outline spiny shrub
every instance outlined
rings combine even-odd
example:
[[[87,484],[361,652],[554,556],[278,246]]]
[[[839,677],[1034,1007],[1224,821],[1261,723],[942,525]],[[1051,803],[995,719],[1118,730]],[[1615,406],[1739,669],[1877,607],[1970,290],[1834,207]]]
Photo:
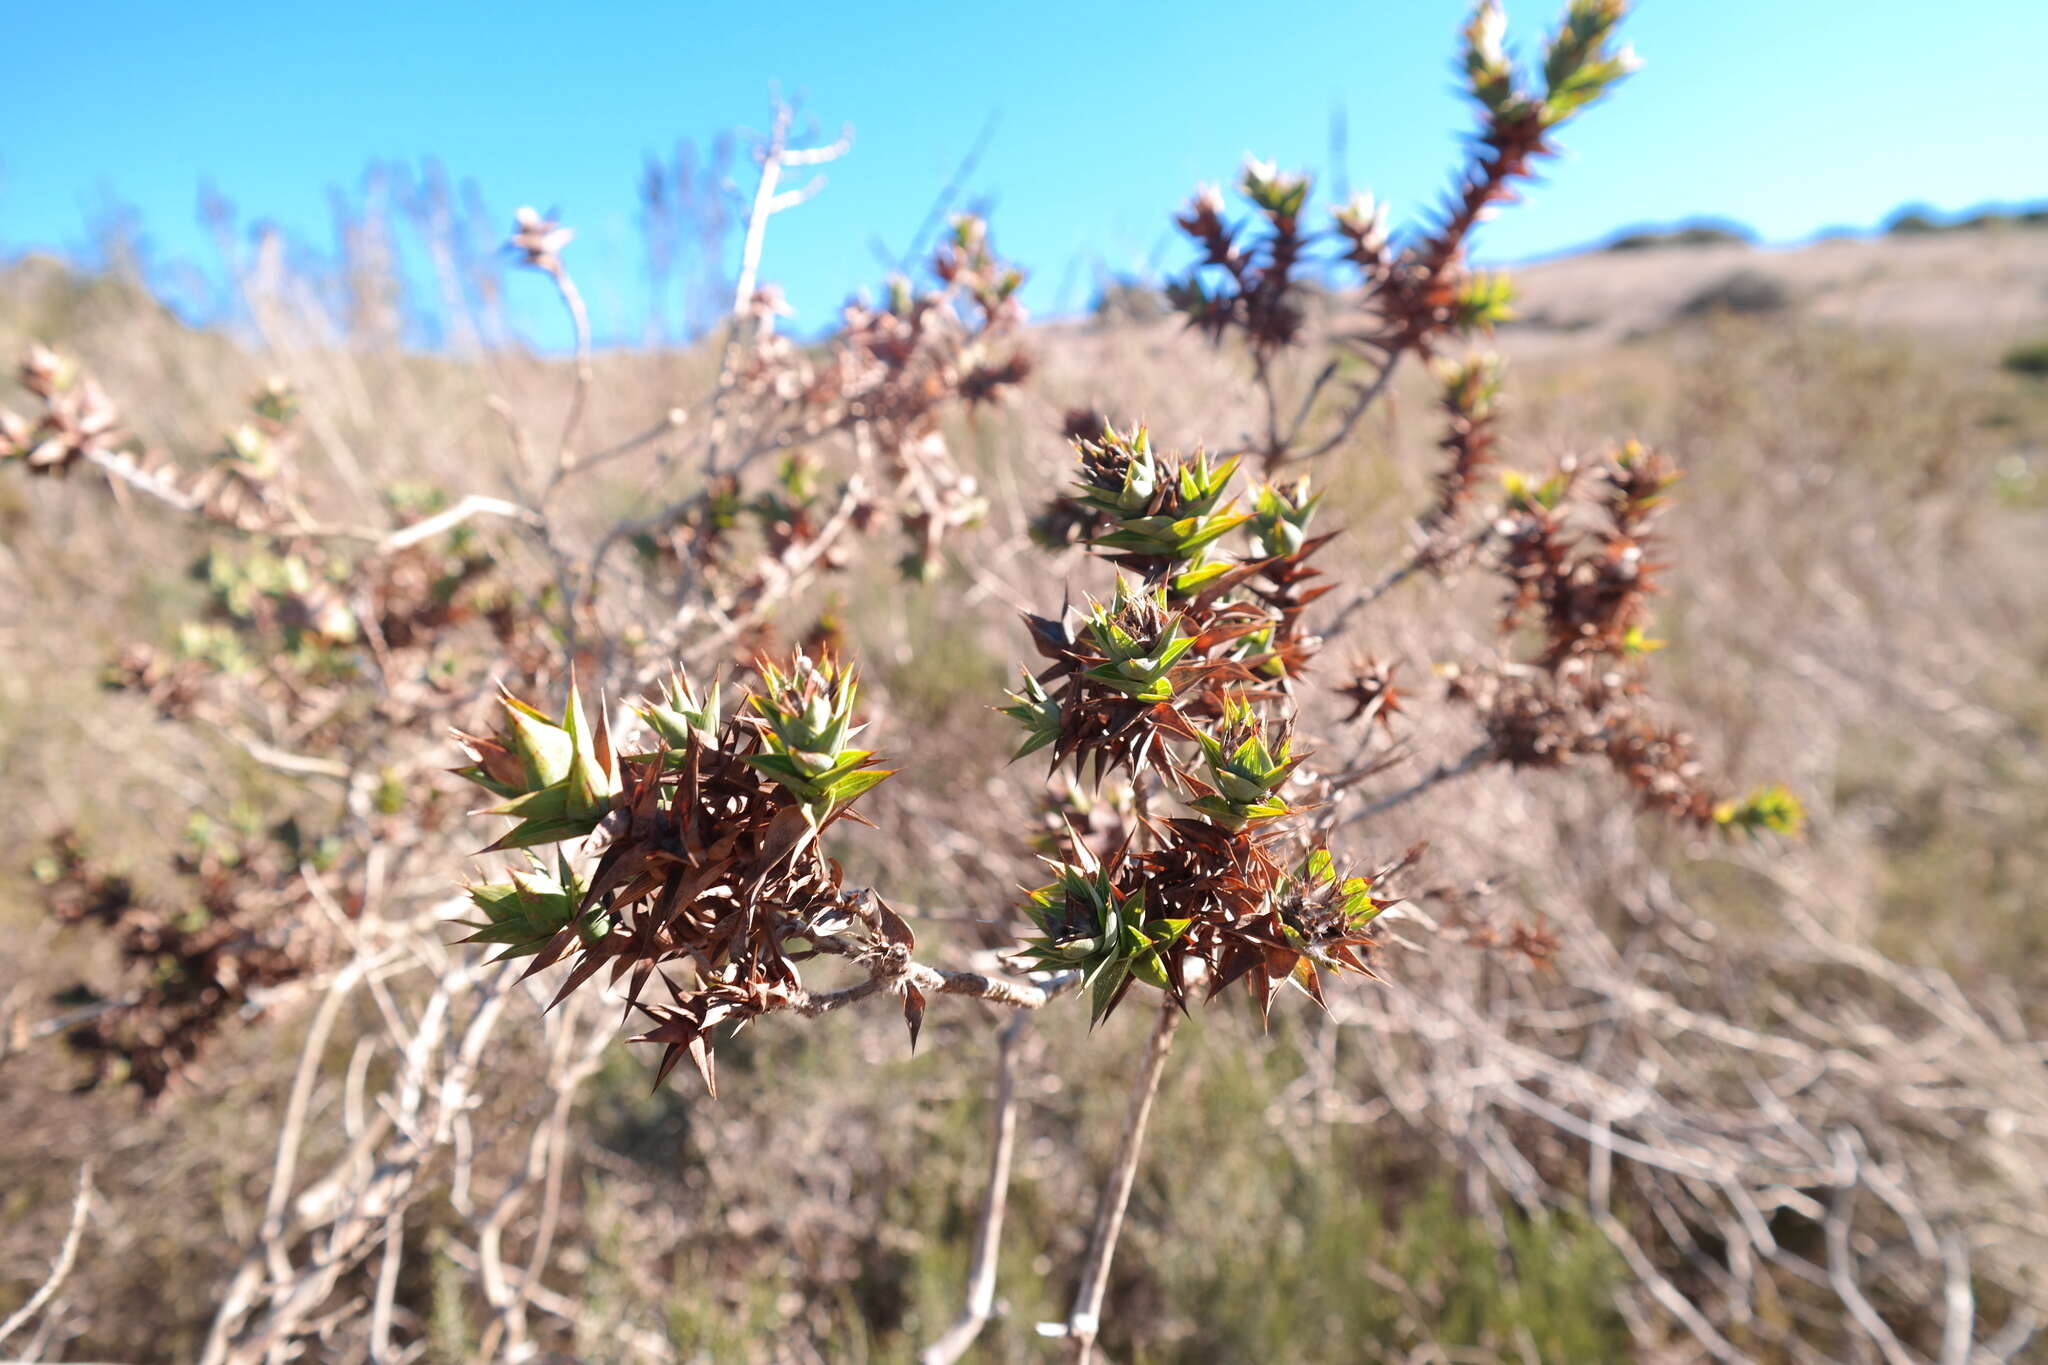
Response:
[[[108,677],[172,717],[212,725],[282,766],[345,779],[325,867],[345,883],[382,885],[394,857],[457,875],[456,830],[433,793],[421,740],[453,728],[509,866],[467,887],[469,941],[534,973],[561,967],[554,1000],[602,990],[624,1005],[663,1078],[685,1058],[712,1088],[719,1039],[772,1015],[812,1016],[881,996],[901,1009],[913,1042],[935,994],[1033,1010],[1077,990],[1096,1024],[1148,993],[1158,1020],[1067,1332],[1087,1355],[1152,1090],[1179,1015],[1236,988],[1265,1016],[1289,988],[1319,1004],[1338,976],[1370,977],[1393,882],[1425,852],[1346,848],[1348,831],[1427,789],[1484,768],[1549,769],[1595,759],[1643,806],[1693,829],[1759,835],[1797,829],[1798,802],[1775,786],[1737,797],[1701,771],[1689,735],[1654,698],[1654,597],[1671,565],[1659,527],[1679,472],[1667,457],[1627,439],[1538,469],[1517,468],[1502,428],[1506,370],[1480,343],[1513,309],[1511,281],[1468,263],[1470,236],[1557,152],[1556,136],[1635,68],[1617,36],[1624,0],[1572,0],[1535,63],[1510,56],[1499,6],[1481,3],[1464,31],[1461,71],[1480,123],[1443,206],[1404,231],[1370,194],[1321,212],[1310,176],[1247,160],[1230,196],[1206,187],[1175,220],[1195,256],[1166,295],[1192,330],[1243,359],[1268,419],[1239,449],[1167,450],[1146,427],[1083,412],[1068,420],[1076,466],[1031,528],[1046,555],[1094,578],[1093,592],[1026,613],[1017,648],[1034,656],[999,711],[1014,725],[1018,763],[1045,762],[1045,873],[1012,902],[1017,930],[987,973],[921,962],[912,917],[848,878],[829,848],[865,822],[862,801],[885,779],[851,657],[822,636],[792,647],[769,640],[772,613],[803,584],[846,567],[858,537],[894,533],[907,579],[933,576],[984,509],[975,481],[951,460],[943,418],[1003,401],[1030,378],[1016,268],[997,257],[985,223],[957,218],[921,289],[896,278],[816,347],[779,334],[780,294],[742,275],[710,390],[619,447],[592,451],[579,437],[591,372],[587,321],[567,263],[571,229],[522,209],[508,245],[558,291],[580,338],[572,391],[553,444],[521,438],[518,498],[391,487],[375,526],[336,520],[298,458],[292,391],[272,385],[198,469],[148,449],[93,380],[40,348],[21,371],[35,416],[0,415],[0,457],[39,478],[85,477],[192,515],[222,538],[201,563],[208,607],[168,648],[125,651]],[[175,929],[63,845],[50,880],[57,913],[170,955],[203,999],[170,981],[126,1015],[172,1021],[137,1079],[157,1094],[232,1007],[342,946],[362,898],[307,914],[326,873],[301,858],[246,855],[209,877],[209,922]],[[1483,740],[1417,784],[1371,799],[1424,696],[1372,654],[1332,671],[1325,643],[1408,576],[1467,572],[1498,582],[1494,646],[1447,668],[1442,699],[1479,717]],[[1343,584],[1318,561],[1332,536],[1314,466],[1355,458],[1357,425],[1408,358],[1432,370],[1444,458],[1409,554],[1370,585]],[[561,512],[560,494],[595,469],[650,452],[656,497],[594,533]],[[279,916],[307,916],[310,940],[217,965],[261,889]],[[758,151],[766,187],[753,227],[794,202],[769,177],[844,149],[790,145],[785,118]],[[1305,702],[1321,687],[1351,704],[1349,740],[1304,734]],[[1571,947],[1524,923],[1498,944],[1536,960]],[[851,965],[853,984],[818,990],[821,963]],[[494,725],[475,721],[487,678],[501,684]]]

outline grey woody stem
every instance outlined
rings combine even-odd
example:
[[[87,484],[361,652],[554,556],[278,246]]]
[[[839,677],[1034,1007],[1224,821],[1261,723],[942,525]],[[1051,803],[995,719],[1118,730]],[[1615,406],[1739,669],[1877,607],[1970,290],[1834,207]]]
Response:
[[[582,296],[564,267],[555,260],[546,268],[571,319],[575,343],[574,378],[567,410],[557,447],[555,468],[549,487],[556,483],[575,465],[574,443],[580,426],[593,377],[589,318]]]
[[[999,1031],[993,1106],[993,1137],[988,1182],[984,1191],[968,1278],[967,1301],[963,1313],[948,1330],[920,1353],[919,1365],[952,1365],[967,1352],[993,1313],[1001,1236],[1005,1218],[1017,1124],[1016,1079],[1017,1055],[1033,1018],[1029,1011],[1021,1011]]]
[[[1066,1332],[1073,1343],[1075,1365],[1090,1365],[1109,1273],[1133,1184],[1151,1108],[1182,1012],[1171,996],[1162,1000],[1148,1047],[1134,1082],[1115,1165],[1101,1198],[1087,1258]]]
[[[81,1166],[78,1186],[66,1234],[49,1274],[41,1285],[21,1307],[0,1324],[0,1342],[11,1336],[30,1321],[55,1296],[75,1264],[94,1193],[92,1161],[88,1160]]]

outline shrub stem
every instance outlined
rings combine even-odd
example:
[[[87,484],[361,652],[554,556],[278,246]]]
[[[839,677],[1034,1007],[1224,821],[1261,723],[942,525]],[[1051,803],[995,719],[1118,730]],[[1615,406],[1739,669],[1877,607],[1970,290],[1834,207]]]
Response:
[[[1108,1276],[1134,1180],[1149,1114],[1182,1013],[1180,1006],[1170,996],[1162,1001],[1145,1056],[1133,1085],[1118,1153],[1109,1183],[1103,1191],[1080,1285],[1067,1325],[1067,1335],[1073,1340],[1075,1365],[1088,1365],[1092,1358]]]

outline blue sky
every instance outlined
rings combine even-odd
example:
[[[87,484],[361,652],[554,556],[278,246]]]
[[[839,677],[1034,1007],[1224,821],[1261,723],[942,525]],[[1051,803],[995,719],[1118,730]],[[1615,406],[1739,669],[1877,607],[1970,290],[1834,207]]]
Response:
[[[1035,272],[1026,300],[1041,313],[1084,306],[1101,274],[1179,264],[1167,218],[1199,180],[1226,180],[1247,151],[1298,167],[1328,170],[1331,110],[1342,107],[1350,133],[1344,175],[1413,214],[1440,194],[1471,121],[1449,74],[1464,0],[1362,0],[1255,8],[1217,3],[922,6],[890,0],[841,5],[356,3],[351,5],[16,1],[4,18],[10,53],[5,135],[0,137],[0,255],[45,248],[89,257],[96,223],[117,203],[132,206],[158,269],[215,260],[194,208],[201,183],[213,183],[250,221],[269,218],[320,250],[332,245],[330,187],[359,190],[366,163],[440,160],[502,219],[523,202],[555,207],[581,234],[570,255],[605,336],[640,336],[647,310],[635,191],[645,155],[737,125],[761,126],[773,84],[832,129],[851,122],[858,141],[816,203],[775,221],[765,275],[784,284],[804,326],[823,325],[850,289],[881,277],[874,243],[900,253],[983,126],[995,124],[967,197],[989,201],[998,246]],[[1710,214],[1746,221],[1771,240],[1794,240],[1835,224],[1870,226],[1906,200],[1946,209],[2048,195],[2040,68],[2048,43],[2048,0],[1643,0],[1627,31],[1647,66],[1611,101],[1566,131],[1567,155],[1523,204],[1484,229],[1482,255],[1512,261],[1588,242],[1624,225]],[[516,314],[552,342],[541,279],[513,280]],[[1525,52],[1558,6],[1524,2],[1509,9]]]

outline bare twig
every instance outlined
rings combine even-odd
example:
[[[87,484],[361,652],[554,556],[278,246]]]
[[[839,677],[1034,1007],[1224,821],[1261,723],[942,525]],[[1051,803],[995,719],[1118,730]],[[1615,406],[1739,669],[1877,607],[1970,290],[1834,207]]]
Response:
[[[1337,425],[1325,439],[1305,451],[1289,453],[1286,458],[1291,461],[1313,461],[1331,452],[1345,443],[1366,413],[1388,388],[1402,355],[1399,350],[1386,355],[1374,379],[1356,390],[1351,403],[1344,411]]]
[[[907,274],[925,250],[991,143],[999,121],[998,111],[992,110],[966,153],[938,194],[896,264],[898,273]]]
[[[93,449],[86,452],[85,458],[112,480],[182,512],[194,515],[202,510],[202,501],[181,488],[172,480],[160,472],[144,468],[124,453]]]
[[[92,1164],[89,1160],[81,1165],[78,1185],[66,1234],[50,1273],[25,1304],[0,1324],[0,1342],[4,1342],[43,1309],[58,1292],[74,1266],[93,1194]]]
[[[671,409],[655,424],[628,438],[602,450],[579,456],[572,451],[560,465],[550,483],[550,490],[571,474],[589,470],[639,450],[681,429],[687,421],[686,409],[678,407]]]
[[[823,164],[839,158],[852,148],[852,128],[844,128],[835,143],[811,149],[791,149],[786,145],[793,112],[788,105],[777,102],[770,134],[756,154],[761,168],[750,210],[731,310],[737,318],[749,309],[755,290],[767,222],[774,213],[796,206],[816,192],[816,182],[800,191],[779,193],[780,180],[785,167]]]
[[[575,344],[574,374],[569,402],[557,446],[556,465],[551,484],[558,481],[573,465],[575,459],[573,445],[583,414],[592,380],[591,337],[588,314],[580,292],[560,259],[550,256],[542,266],[550,276],[571,319]]]
[[[966,1304],[960,1319],[920,1354],[921,1365],[951,1365],[966,1353],[993,1313],[1001,1236],[1005,1219],[1017,1120],[1015,1077],[1018,1052],[1033,1015],[1022,1011],[999,1031],[993,1101],[993,1135],[988,1181],[984,1189],[968,1277]]]
[[[532,509],[498,498],[469,493],[447,509],[378,538],[377,549],[386,552],[395,551],[428,539],[478,516],[491,516],[509,519],[531,528],[541,525],[539,516]]]
[[[369,1353],[373,1365],[382,1365],[395,1359],[391,1347],[391,1328],[403,1261],[404,1241],[404,1218],[402,1209],[395,1209],[386,1217],[383,1235],[383,1252],[378,1272],[369,1325]]]
[[[1493,749],[1490,743],[1482,742],[1457,759],[1443,762],[1415,782],[1347,814],[1332,824],[1334,829],[1375,817],[1417,798],[1437,786],[1477,771],[1493,758]]]
[[[1853,1144],[1843,1132],[1832,1134],[1836,1165],[1834,1173],[1837,1185],[1824,1224],[1830,1284],[1853,1319],[1880,1351],[1889,1365],[1924,1365],[1921,1357],[1907,1349],[1864,1294],[1858,1280],[1850,1247],[1853,1209],[1858,1181],[1860,1160]]]
[[[1466,551],[1484,544],[1493,534],[1493,525],[1489,522],[1448,543],[1432,535],[1415,547],[1406,559],[1350,599],[1324,629],[1323,634],[1326,639],[1334,638],[1345,630],[1355,616],[1418,573],[1452,561]]]
[[[282,1243],[286,1213],[293,1187],[296,1163],[311,1097],[325,1045],[349,992],[364,978],[371,959],[358,957],[334,980],[309,1027],[279,1133],[265,1213],[259,1237],[274,1273],[281,1278],[289,1274],[289,1257]]]
[[[218,523],[222,529],[253,536],[314,540],[331,539],[369,542],[373,553],[390,553],[413,545],[480,515],[507,518],[532,528],[541,525],[539,516],[532,509],[495,497],[469,493],[444,511],[393,531],[346,525],[329,525],[295,519],[248,528],[226,520]],[[204,515],[205,503],[158,470],[146,469],[124,453],[92,451],[86,457],[120,486],[133,489],[183,514]]]
[[[1109,1272],[1135,1177],[1151,1107],[1182,1012],[1179,1004],[1169,995],[1161,1000],[1148,1046],[1134,1081],[1115,1163],[1099,1204],[1096,1220],[1074,1305],[1061,1333],[1073,1341],[1075,1365],[1087,1365],[1092,1359]]]

